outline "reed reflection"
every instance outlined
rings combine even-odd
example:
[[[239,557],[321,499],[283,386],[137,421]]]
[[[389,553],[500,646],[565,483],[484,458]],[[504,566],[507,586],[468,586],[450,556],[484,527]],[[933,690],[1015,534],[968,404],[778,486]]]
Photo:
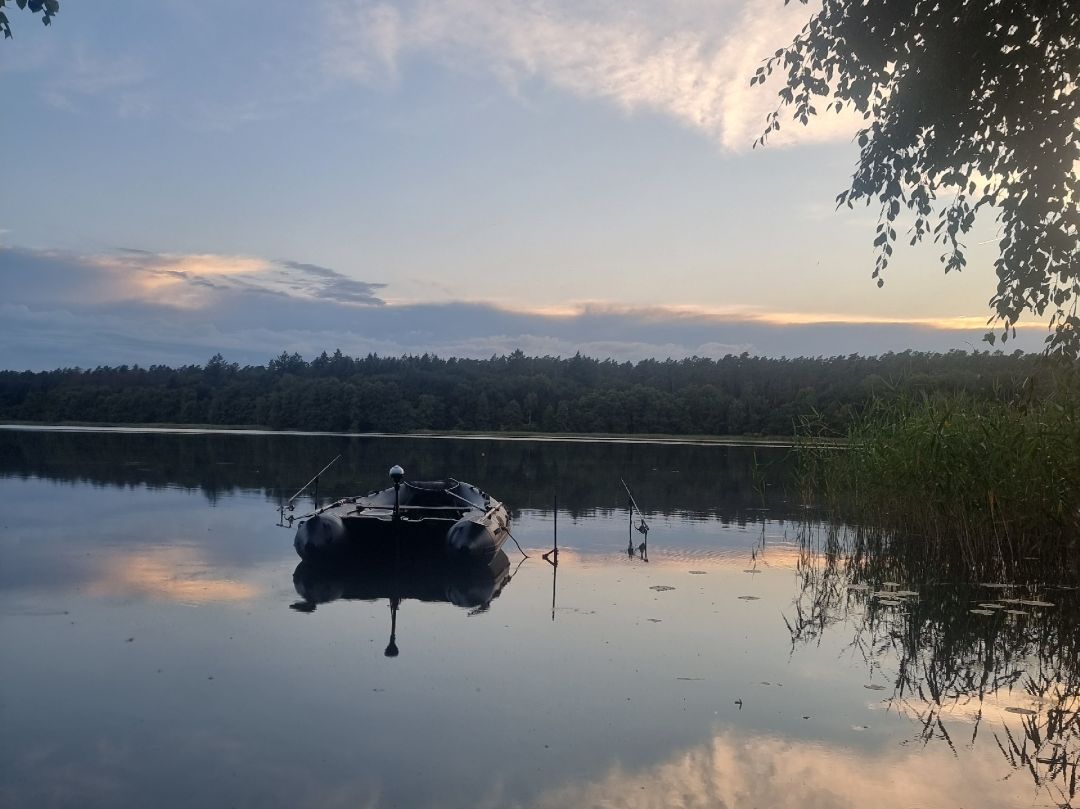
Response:
[[[1047,570],[1038,578],[973,583],[930,577],[921,562],[908,568],[904,553],[874,553],[862,530],[805,525],[802,554],[796,569],[800,588],[785,618],[794,650],[818,643],[826,631],[851,630],[849,646],[867,664],[868,689],[881,691],[888,709],[913,721],[921,744],[942,743],[952,750],[992,743],[1015,772],[1024,772],[1056,807],[1074,807],[1080,796],[1080,631],[1080,594],[1074,585],[1059,581],[1060,571]]]

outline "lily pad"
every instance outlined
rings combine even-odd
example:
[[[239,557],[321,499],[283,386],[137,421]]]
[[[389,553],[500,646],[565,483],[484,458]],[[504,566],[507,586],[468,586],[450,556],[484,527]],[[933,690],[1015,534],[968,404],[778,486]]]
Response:
[[[691,570],[688,572],[692,575],[704,575],[708,572],[707,571],[699,570]]]
[[[972,614],[983,615],[987,616],[995,614],[994,610],[981,608],[968,610]]]
[[[996,610],[1001,610],[1005,609],[1005,605],[998,603],[982,603],[978,606],[985,609]]]
[[[671,591],[675,589],[673,586],[663,585],[655,585],[650,587],[650,589],[658,592],[662,592]]]
[[[1047,607],[1051,607],[1056,606],[1052,603],[1034,599],[1020,599],[1017,603],[1028,606]]]
[[[1031,709],[1019,707],[1006,707],[1005,710],[1007,712],[1025,716],[1031,716],[1036,715],[1036,711]]]
[[[1028,612],[1021,610],[1012,609],[1008,609],[1004,611],[1007,615],[1018,616],[1025,616],[1029,614]]]
[[[745,595],[737,597],[741,600],[748,601],[752,601],[759,600],[759,597],[751,595]]]
[[[878,684],[868,684],[863,686],[866,690],[881,691],[886,690],[885,686]]]

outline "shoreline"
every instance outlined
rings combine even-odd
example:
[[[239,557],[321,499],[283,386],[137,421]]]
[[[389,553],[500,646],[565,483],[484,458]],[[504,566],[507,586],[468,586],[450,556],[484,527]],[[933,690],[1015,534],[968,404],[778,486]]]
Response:
[[[38,432],[221,435],[270,435],[316,437],[363,438],[444,439],[537,442],[653,444],[668,445],[735,446],[778,448],[791,448],[795,446],[795,438],[783,436],[704,436],[640,434],[634,435],[565,433],[442,431],[401,433],[274,430],[252,426],[231,427],[218,425],[166,424],[68,423],[50,424],[31,422],[0,422],[0,430]],[[820,443],[824,446],[843,446],[842,441]]]

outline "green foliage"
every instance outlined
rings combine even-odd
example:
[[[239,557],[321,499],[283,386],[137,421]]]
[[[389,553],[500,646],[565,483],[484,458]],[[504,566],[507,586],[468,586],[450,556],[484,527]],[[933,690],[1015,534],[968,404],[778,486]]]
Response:
[[[33,14],[41,13],[43,25],[50,25],[53,17],[59,12],[60,5],[58,0],[14,0],[20,10],[29,9]],[[12,38],[12,33],[9,19],[4,10],[8,0],[0,0],[0,29],[5,39]]]
[[[878,539],[904,541],[932,566],[957,562],[988,575],[1022,569],[1027,561],[1077,567],[1080,563],[1080,384],[1071,370],[1061,378],[1043,380],[1051,391],[1027,391],[1016,401],[981,400],[967,393],[906,396],[891,401],[875,400],[847,431],[847,449],[831,450],[804,446],[799,453],[807,468],[801,476],[820,501],[848,521],[887,530]]]
[[[791,435],[796,421],[811,413],[819,414],[823,428],[841,433],[870,398],[928,391],[965,391],[978,399],[1015,394],[1036,370],[1036,356],[985,352],[937,354],[902,353],[871,357],[768,359],[739,355],[719,359],[647,360],[634,364],[586,358],[527,357],[520,352],[487,360],[442,359],[428,355],[395,358],[349,357],[339,351],[307,361],[297,354],[283,353],[265,366],[241,367],[217,355],[204,366],[101,367],[89,370],[65,369],[41,373],[0,371],[0,419],[51,422],[173,423],[265,426],[274,429],[373,432],[406,432],[420,430],[529,431],[624,434]]]
[[[760,143],[780,127],[780,112],[787,107],[804,126],[819,109],[854,109],[866,122],[857,137],[861,155],[849,189],[837,197],[838,206],[860,201],[881,206],[874,246],[878,254],[873,274],[880,286],[898,237],[897,226],[902,210],[909,212],[911,245],[929,237],[943,245],[945,272],[966,267],[964,238],[983,208],[994,210],[1000,229],[997,290],[990,302],[1004,341],[1023,314],[1050,315],[1053,329],[1047,340],[1047,351],[1080,355],[1080,180],[1075,169],[1080,159],[1080,91],[1080,4],[1073,2],[1030,2],[943,0],[910,2],[827,0],[788,47],[777,50],[750,81],[756,85],[776,70],[786,75],[778,109],[770,115]]]

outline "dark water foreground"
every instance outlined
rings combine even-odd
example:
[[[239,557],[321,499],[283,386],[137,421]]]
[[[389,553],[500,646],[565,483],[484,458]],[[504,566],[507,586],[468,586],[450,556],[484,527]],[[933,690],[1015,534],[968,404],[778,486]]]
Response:
[[[770,480],[783,481],[786,451],[759,448],[277,436],[77,434],[0,431],[0,807],[475,807],[994,807],[1071,806],[1080,801],[1080,603],[1072,583],[1054,577],[975,583],[906,580],[896,567],[853,564],[842,553],[844,532],[813,524],[776,489],[761,493],[757,469],[771,463]],[[514,507],[514,533],[533,557],[523,561],[511,544],[507,567],[490,580],[403,571],[341,573],[298,569],[289,530],[275,527],[278,500],[339,451],[345,456],[321,487],[327,497],[382,484],[386,468],[397,461],[418,478],[450,473],[487,487]],[[630,522],[620,476],[630,483],[651,524],[646,560],[627,551]],[[558,492],[561,556],[557,572],[534,552],[551,546],[553,493]]]

